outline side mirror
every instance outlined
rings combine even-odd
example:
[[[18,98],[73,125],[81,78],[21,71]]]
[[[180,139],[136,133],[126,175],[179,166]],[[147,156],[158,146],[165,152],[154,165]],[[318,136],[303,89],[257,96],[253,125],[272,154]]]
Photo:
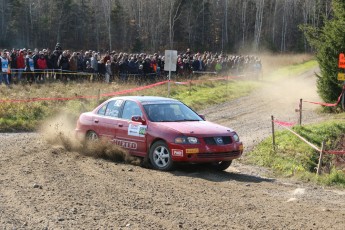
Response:
[[[203,115],[199,114],[199,117],[203,119],[205,121],[206,120],[205,115]]]
[[[143,124],[144,126],[146,123],[146,122],[142,117],[138,115],[133,115],[135,116],[132,116],[131,120],[135,122],[138,122]]]

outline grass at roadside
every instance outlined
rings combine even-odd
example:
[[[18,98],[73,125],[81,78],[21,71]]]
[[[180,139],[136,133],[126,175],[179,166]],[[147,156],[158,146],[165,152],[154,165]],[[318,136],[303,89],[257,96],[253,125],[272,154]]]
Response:
[[[272,168],[275,173],[285,176],[293,176],[301,179],[314,181],[322,184],[331,185],[337,185],[345,187],[345,164],[339,165],[339,162],[344,161],[345,157],[335,155],[325,154],[323,158],[323,174],[320,176],[315,176],[317,166],[319,157],[319,153],[303,142],[294,135],[287,131],[276,132],[276,151],[272,151],[272,137],[268,138],[261,143],[251,152],[247,154],[247,161],[250,163]],[[326,150],[342,150],[345,146],[345,120],[334,120],[336,121],[326,122],[321,124],[302,126],[297,126],[292,129],[313,144],[321,148],[322,141],[326,140]],[[338,165],[337,167],[333,167],[334,165]]]

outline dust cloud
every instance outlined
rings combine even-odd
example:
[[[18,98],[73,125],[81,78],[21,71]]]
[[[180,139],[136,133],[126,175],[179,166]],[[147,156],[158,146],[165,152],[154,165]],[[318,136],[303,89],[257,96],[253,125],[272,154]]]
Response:
[[[83,155],[98,158],[102,158],[117,162],[121,162],[128,163],[136,165],[140,164],[140,160],[129,155],[126,150],[106,140],[92,141],[83,141],[76,139],[74,130],[76,123],[75,117],[64,112],[63,112],[52,118],[45,120],[39,131],[41,135],[47,142],[49,144],[53,146],[63,147],[66,151],[71,152],[77,152]]]
[[[274,70],[276,70],[280,67],[288,65],[292,65],[310,60],[312,56],[306,55],[264,55],[262,58],[264,76],[262,82],[264,87],[256,92],[255,96],[265,102],[266,111],[271,109],[274,114],[284,114],[288,113],[294,117],[295,109],[299,108],[300,99],[309,101],[320,102],[322,101],[317,92],[316,79],[316,74],[320,71],[318,67],[316,67],[296,76],[293,72],[289,76],[280,79],[279,73],[274,73]],[[313,110],[318,107],[311,104],[303,103],[303,108]]]

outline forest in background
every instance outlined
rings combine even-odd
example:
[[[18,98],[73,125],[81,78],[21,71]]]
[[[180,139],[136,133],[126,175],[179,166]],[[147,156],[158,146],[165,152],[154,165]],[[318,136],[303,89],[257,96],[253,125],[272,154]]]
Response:
[[[234,53],[239,52],[259,52],[265,50],[284,53],[293,52],[312,52],[304,35],[298,26],[307,24],[317,28],[324,26],[324,21],[332,17],[332,9],[331,0],[58,0],[0,0],[0,48],[54,48],[59,41],[64,49],[89,49],[101,51],[109,50],[139,52],[154,52],[169,49],[184,50],[189,47],[194,51],[221,51]]]

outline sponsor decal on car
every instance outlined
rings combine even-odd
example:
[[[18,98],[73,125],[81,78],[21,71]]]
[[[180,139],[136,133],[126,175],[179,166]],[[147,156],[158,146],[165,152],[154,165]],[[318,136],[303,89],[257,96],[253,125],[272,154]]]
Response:
[[[133,124],[129,124],[128,129],[128,135],[130,136],[145,137],[146,132],[147,128],[147,126],[145,125],[139,125]]]
[[[175,156],[179,157],[183,157],[183,150],[177,149],[172,149],[172,155]]]
[[[114,139],[112,140],[115,144],[127,149],[137,149],[137,143],[128,141],[121,140],[117,139]]]
[[[192,154],[199,153],[199,149],[197,148],[194,148],[190,149],[186,149],[186,153],[188,154]]]

